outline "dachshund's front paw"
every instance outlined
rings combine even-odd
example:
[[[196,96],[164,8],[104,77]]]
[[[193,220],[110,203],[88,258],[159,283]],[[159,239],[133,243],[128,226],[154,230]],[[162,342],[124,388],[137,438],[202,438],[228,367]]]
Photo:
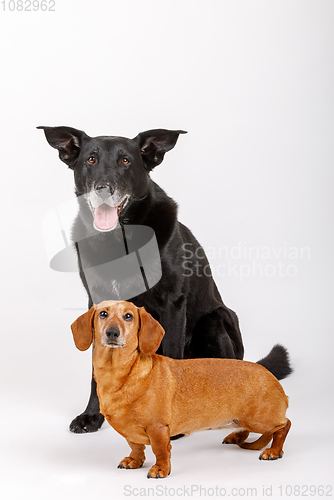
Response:
[[[267,448],[260,454],[259,459],[262,460],[275,460],[283,457],[284,452],[282,450],[278,451],[276,451],[272,448]]]
[[[131,457],[126,457],[119,463],[118,468],[123,469],[136,469],[142,467],[143,464],[145,459],[135,459]]]
[[[71,432],[78,433],[82,433],[95,432],[101,427],[104,420],[103,415],[99,413],[95,414],[87,414],[83,413],[75,418],[71,423],[69,427]]]
[[[154,465],[149,471],[147,477],[148,478],[164,478],[168,476],[171,472],[169,465],[165,466],[158,465]]]

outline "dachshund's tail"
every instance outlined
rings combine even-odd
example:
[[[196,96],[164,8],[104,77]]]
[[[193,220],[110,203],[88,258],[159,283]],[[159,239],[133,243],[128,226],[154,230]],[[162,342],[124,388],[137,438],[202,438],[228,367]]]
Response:
[[[279,380],[283,379],[290,375],[293,371],[291,366],[288,352],[286,348],[279,344],[276,344],[272,349],[268,355],[257,362],[257,363],[263,366],[268,370]]]

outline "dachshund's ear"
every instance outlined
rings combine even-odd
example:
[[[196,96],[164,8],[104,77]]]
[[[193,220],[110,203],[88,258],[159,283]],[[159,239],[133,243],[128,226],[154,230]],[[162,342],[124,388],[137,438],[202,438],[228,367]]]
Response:
[[[93,321],[95,310],[94,304],[88,311],[76,319],[76,321],[71,325],[71,329],[73,334],[74,341],[76,346],[79,350],[83,351],[87,350],[90,346],[92,342],[93,336]]]
[[[140,321],[140,329],[138,334],[139,342],[139,350],[144,354],[148,356],[153,355],[158,349],[164,334],[164,330],[158,321],[157,321],[146,311],[144,307],[140,307],[138,311],[139,311]]]

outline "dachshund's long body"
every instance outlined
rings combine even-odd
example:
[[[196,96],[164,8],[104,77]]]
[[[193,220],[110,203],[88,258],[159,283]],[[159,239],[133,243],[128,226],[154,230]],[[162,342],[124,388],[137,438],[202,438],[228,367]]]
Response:
[[[164,333],[162,327],[145,310],[127,302],[106,301],[93,307],[72,325],[75,343],[79,349],[84,350],[92,343],[94,331],[93,361],[94,373],[102,413],[115,430],[126,438],[132,450],[131,455],[121,461],[119,468],[139,468],[145,460],[144,450],[146,445],[151,445],[157,460],[147,477],[166,477],[170,472],[170,437],[179,434],[188,434],[199,430],[232,427],[236,430],[226,438],[223,443],[235,443],[245,448],[261,449],[273,439],[272,447],[261,453],[260,458],[272,460],[283,456],[282,446],[291,424],[285,415],[288,405],[288,399],[277,379],[261,365],[240,360],[220,359],[200,359],[176,360],[155,354]],[[244,443],[250,432],[262,433],[261,437],[253,443]]]

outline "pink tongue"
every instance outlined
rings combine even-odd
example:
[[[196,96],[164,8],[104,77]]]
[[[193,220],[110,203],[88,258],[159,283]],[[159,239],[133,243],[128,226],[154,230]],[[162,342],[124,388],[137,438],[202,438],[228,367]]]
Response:
[[[116,222],[118,217],[117,212],[117,207],[111,207],[106,204],[102,204],[95,209],[95,224],[99,229],[103,230],[107,230],[112,229]]]

